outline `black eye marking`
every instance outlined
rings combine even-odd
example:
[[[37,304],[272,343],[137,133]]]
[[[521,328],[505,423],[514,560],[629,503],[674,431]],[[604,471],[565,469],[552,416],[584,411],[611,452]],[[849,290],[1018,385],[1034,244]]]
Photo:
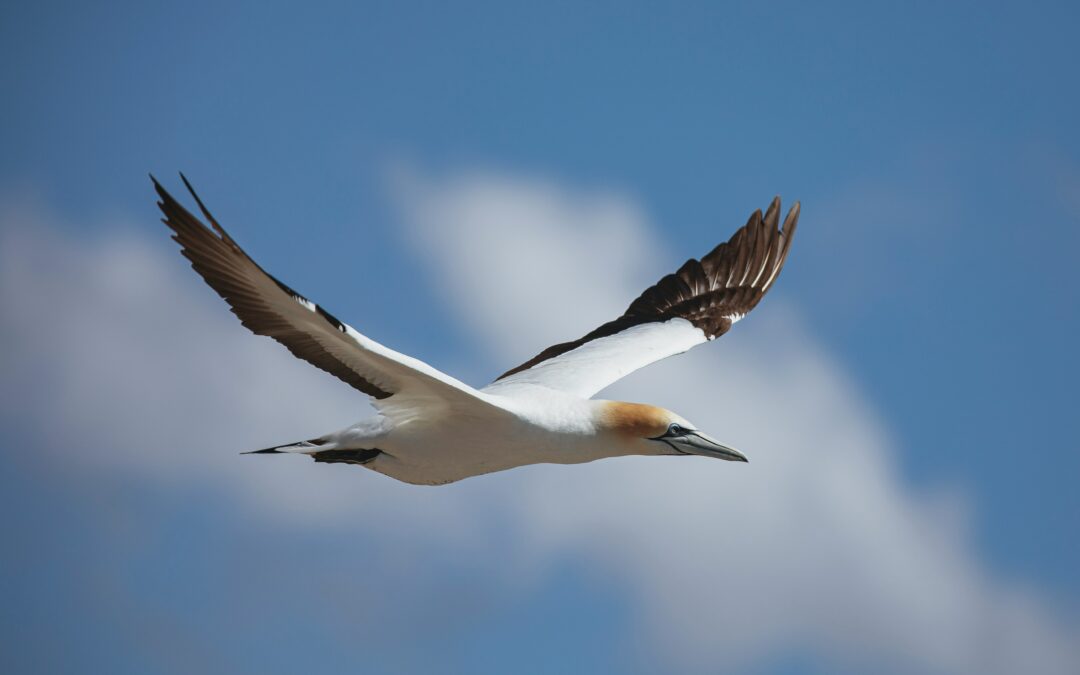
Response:
[[[671,443],[668,439],[677,439],[692,434],[694,430],[683,427],[677,423],[672,423],[662,435],[650,438],[650,440],[661,441],[670,446],[679,454],[689,454],[681,450]]]

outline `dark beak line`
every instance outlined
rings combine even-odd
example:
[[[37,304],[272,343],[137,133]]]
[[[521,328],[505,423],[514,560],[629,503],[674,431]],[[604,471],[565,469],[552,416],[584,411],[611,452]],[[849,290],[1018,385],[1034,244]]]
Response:
[[[677,453],[683,455],[697,455],[717,458],[728,461],[749,462],[748,458],[740,452],[732,448],[725,446],[697,431],[690,431],[682,436],[673,437],[665,435],[653,438],[650,440],[662,441],[670,447]],[[685,449],[679,445],[687,445],[690,449]],[[683,442],[677,444],[678,440]]]
[[[693,431],[689,433],[701,440],[699,441],[707,446],[707,451],[711,452],[715,457],[729,461],[734,461],[748,463],[748,458],[740,452],[732,448],[727,447],[696,431]]]

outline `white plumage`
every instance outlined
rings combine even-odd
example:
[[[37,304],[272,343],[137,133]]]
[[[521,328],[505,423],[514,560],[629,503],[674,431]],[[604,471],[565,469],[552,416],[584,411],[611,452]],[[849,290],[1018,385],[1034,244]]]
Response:
[[[746,462],[743,454],[714,440],[671,411],[651,405],[590,399],[600,390],[637,369],[720,336],[759,302],[783,266],[800,212],[797,203],[779,228],[779,198],[775,199],[764,216],[757,210],[743,228],[700,260],[691,260],[644,292],[623,315],[578,340],[553,346],[478,391],[421,361],[371,340],[262,270],[217,223],[184,179],[210,227],[203,224],[154,181],[164,218],[192,265],[251,331],[280,341],[295,355],[332,374],[371,397],[378,416],[310,440],[255,452],[308,454],[319,462],[356,464],[413,484],[442,484],[477,475],[535,463],[573,464],[622,455],[701,455]]]

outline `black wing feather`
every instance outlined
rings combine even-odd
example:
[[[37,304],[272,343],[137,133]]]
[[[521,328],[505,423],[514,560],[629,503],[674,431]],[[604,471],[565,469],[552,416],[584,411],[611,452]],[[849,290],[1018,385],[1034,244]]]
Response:
[[[720,336],[732,328],[733,318],[747,314],[758,304],[775,280],[786,260],[799,217],[800,205],[796,202],[779,228],[780,197],[775,197],[763,217],[760,210],[754,211],[746,224],[727,241],[718,245],[703,258],[687,260],[677,272],[665,276],[635,299],[622,316],[599,327],[580,339],[551,346],[528,361],[504,373],[498,379],[520,372],[581,346],[590,341],[615,334],[640,324],[683,318],[700,328],[710,340]]]
[[[243,251],[208,211],[186,178],[180,175],[211,227],[207,226],[180,204],[151,176],[159,200],[158,205],[165,216],[162,221],[175,233],[172,238],[181,245],[183,254],[202,277],[229,305],[244,326],[256,334],[269,336],[284,345],[292,354],[333,375],[360,391],[377,399],[383,399],[392,395],[389,385],[376,369],[347,364],[350,350],[357,349],[344,334],[345,325],[323,309],[266,272]],[[312,315],[301,320],[286,315],[274,304],[284,299],[272,295],[280,292]],[[327,335],[327,327],[341,336]]]

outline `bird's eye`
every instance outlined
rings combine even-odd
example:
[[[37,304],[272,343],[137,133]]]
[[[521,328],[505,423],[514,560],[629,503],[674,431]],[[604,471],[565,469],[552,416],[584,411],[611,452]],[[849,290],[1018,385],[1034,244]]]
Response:
[[[668,434],[672,436],[680,436],[684,434],[686,430],[677,423],[674,423],[669,426]]]

